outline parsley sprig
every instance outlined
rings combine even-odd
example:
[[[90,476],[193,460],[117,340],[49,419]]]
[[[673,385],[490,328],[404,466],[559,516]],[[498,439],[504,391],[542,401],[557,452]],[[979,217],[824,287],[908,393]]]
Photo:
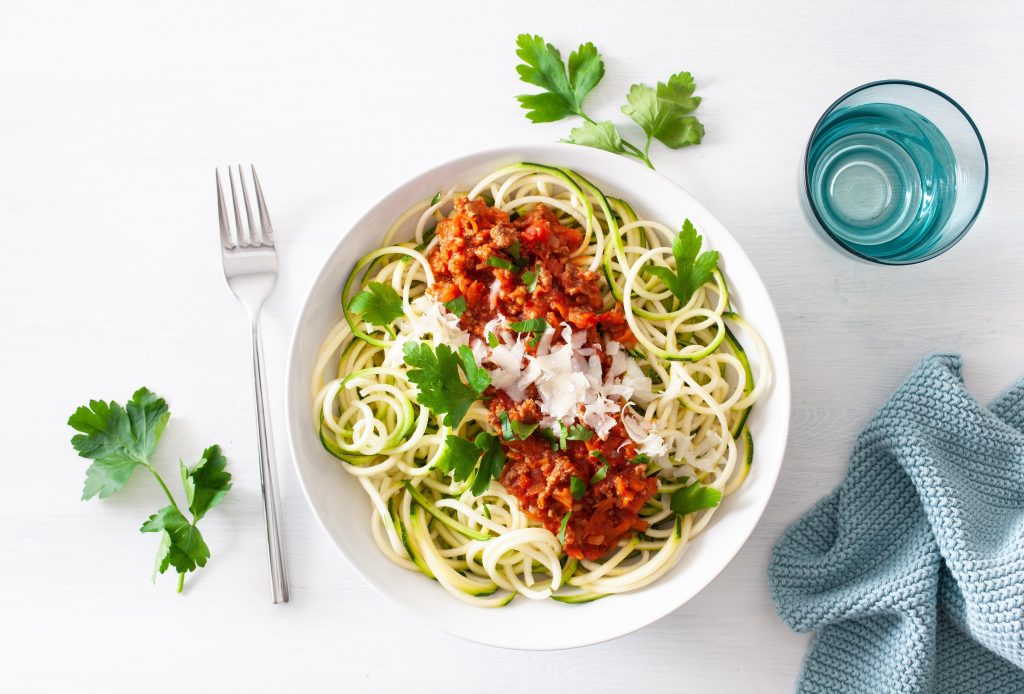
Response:
[[[702,485],[698,481],[674,491],[670,501],[670,507],[672,511],[681,516],[701,510],[717,507],[722,500],[722,492],[716,489]]]
[[[152,579],[173,565],[179,575],[177,591],[182,591],[185,574],[206,565],[211,553],[196,525],[210,509],[219,504],[231,488],[231,475],[226,470],[226,460],[217,444],[206,448],[197,464],[191,467],[178,463],[190,520],[184,514],[151,459],[170,417],[167,401],[145,388],[140,388],[123,407],[115,401],[93,400],[77,409],[67,422],[77,432],[70,442],[81,457],[93,460],[86,472],[82,499],[105,498],[121,491],[137,467],[144,467],[153,475],[170,503],[149,517],[142,525],[141,532],[161,533]]]
[[[365,322],[371,325],[385,329],[390,335],[394,336],[394,332],[389,325],[395,320],[405,315],[401,298],[393,287],[379,282],[370,282],[365,289],[356,294],[351,300],[348,308],[350,312],[360,314]]]
[[[438,460],[438,468],[443,472],[450,475],[458,482],[466,481],[474,475],[471,490],[474,495],[479,496],[486,492],[490,485],[491,480],[499,477],[506,463],[506,455],[497,436],[486,432],[481,432],[471,441],[451,434],[446,437],[444,448]]]
[[[684,223],[682,229],[673,241],[672,250],[676,265],[675,271],[666,267],[651,265],[644,266],[642,270],[658,278],[683,304],[687,303],[695,291],[711,279],[719,258],[718,251],[707,251],[700,253],[702,238],[688,218]]]
[[[437,415],[444,414],[443,424],[452,428],[457,427],[470,407],[481,395],[491,383],[491,378],[485,369],[477,365],[471,349],[463,344],[455,354],[447,344],[439,344],[435,351],[427,342],[408,342],[403,346],[405,363],[414,368],[407,372],[407,378],[419,388],[418,402]],[[467,379],[465,384],[460,375],[460,366]]]
[[[645,140],[642,148],[624,139],[612,121],[596,121],[583,110],[583,100],[604,77],[604,64],[595,46],[589,42],[583,44],[570,54],[567,64],[563,62],[560,52],[538,35],[520,34],[517,39],[517,55],[523,62],[515,67],[522,81],[543,88],[543,93],[517,96],[529,120],[536,123],[557,121],[573,115],[583,118],[583,125],[573,128],[566,142],[592,147],[638,159],[653,169],[649,154],[651,143],[656,140],[673,149],[700,143],[704,134],[704,125],[691,113],[698,108],[702,98],[694,95],[696,85],[690,72],[679,72],[653,87],[641,83],[632,85],[627,95],[627,103],[620,110],[644,130]]]

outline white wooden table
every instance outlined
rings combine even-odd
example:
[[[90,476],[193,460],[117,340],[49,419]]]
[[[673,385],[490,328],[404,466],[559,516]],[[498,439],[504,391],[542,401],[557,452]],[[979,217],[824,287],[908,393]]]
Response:
[[[854,435],[921,356],[935,350],[963,350],[968,384],[987,400],[1024,372],[1024,238],[1021,233],[1024,143],[1020,135],[1024,7],[1013,2],[699,3],[516,2],[508,3],[118,2],[85,3],[6,0],[0,8],[0,364],[3,484],[0,488],[0,689],[7,691],[264,691],[525,691],[604,691],[621,684],[653,691],[777,692],[792,689],[807,642],[779,622],[767,594],[765,567],[773,543],[785,526],[841,479]],[[571,124],[530,125],[512,97],[524,90],[513,71],[515,33],[538,31],[567,52],[583,39],[597,43],[609,72],[591,100],[594,113],[623,121],[617,110],[629,84],[692,69],[704,98],[705,145],[675,153],[656,146],[654,162],[717,213],[747,249],[774,297],[787,337],[793,375],[794,406],[789,450],[774,497],[757,531],[721,577],[682,609],[643,631],[610,643],[572,652],[510,653],[457,640],[419,624],[364,583],[331,547],[304,503],[291,466],[283,429],[284,361],[292,324],[310,277],[348,223],[392,186],[422,168],[475,148],[564,137]],[[798,167],[809,128],[832,99],[854,85],[888,76],[916,79],[950,92],[975,118],[988,144],[991,172],[988,201],[977,225],[953,252],[923,265],[892,269],[853,262],[811,235],[797,204]],[[202,524],[214,557],[178,597],[172,576],[148,583],[155,537],[138,533],[139,524],[162,504],[156,487],[140,473],[117,498],[79,502],[85,463],[70,450],[66,416],[91,397],[123,399],[142,384],[168,396],[174,413],[158,458],[171,477],[178,457],[193,461],[206,444],[220,442],[229,456],[236,489]],[[256,461],[250,376],[243,311],[225,289],[216,248],[213,167],[249,160],[258,164],[278,236],[283,272],[264,319],[293,592],[289,606],[270,605]]]

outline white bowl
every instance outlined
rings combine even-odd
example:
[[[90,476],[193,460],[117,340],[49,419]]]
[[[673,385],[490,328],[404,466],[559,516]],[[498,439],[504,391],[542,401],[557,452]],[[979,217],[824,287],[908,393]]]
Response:
[[[554,144],[499,148],[461,157],[438,166],[394,188],[343,234],[313,282],[293,333],[287,377],[287,426],[295,468],[312,511],[341,553],[376,589],[437,628],[473,641],[509,648],[542,650],[577,647],[616,638],[648,625],[687,602],[714,579],[745,543],[767,504],[781,465],[789,426],[790,382],[783,337],[770,297],[748,257],[722,224],[689,194],[663,176],[621,156],[579,146]],[[381,245],[382,234],[401,212],[441,190],[469,186],[488,172],[520,160],[573,168],[610,194],[628,200],[640,216],[676,226],[689,217],[709,245],[719,251],[737,308],[761,334],[770,353],[774,384],[756,405],[748,423],[756,443],[751,474],[740,489],[725,500],[707,529],[692,541],[672,571],[645,589],[578,605],[518,598],[504,608],[488,609],[466,605],[446,593],[435,581],[392,564],[378,550],[369,534],[370,502],[359,484],[322,448],[311,419],[310,386],[311,372],[318,349],[329,329],[342,317],[339,300],[341,287],[358,258]]]

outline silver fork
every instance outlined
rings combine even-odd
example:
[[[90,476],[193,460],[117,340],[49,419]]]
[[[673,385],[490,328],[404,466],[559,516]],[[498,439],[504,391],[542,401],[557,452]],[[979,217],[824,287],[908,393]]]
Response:
[[[283,548],[282,525],[276,479],[276,469],[271,432],[267,413],[269,408],[264,385],[265,378],[260,327],[260,315],[263,304],[270,295],[276,282],[278,266],[273,231],[256,171],[252,166],[252,178],[260,222],[258,231],[254,223],[245,179],[240,164],[237,169],[247,224],[243,229],[234,172],[228,167],[234,222],[233,235],[218,170],[215,170],[223,268],[228,286],[246,309],[251,325],[251,331],[261,484],[264,507],[274,603],[286,603],[290,599]]]

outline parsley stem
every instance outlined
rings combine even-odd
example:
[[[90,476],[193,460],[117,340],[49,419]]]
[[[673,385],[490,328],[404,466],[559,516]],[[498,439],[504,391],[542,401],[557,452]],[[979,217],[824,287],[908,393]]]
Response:
[[[179,573],[178,578],[177,589],[177,593],[182,593],[185,576],[185,573]]]
[[[150,463],[146,462],[144,464],[154,476],[172,505],[177,509],[178,507],[169,489],[159,474]]]

